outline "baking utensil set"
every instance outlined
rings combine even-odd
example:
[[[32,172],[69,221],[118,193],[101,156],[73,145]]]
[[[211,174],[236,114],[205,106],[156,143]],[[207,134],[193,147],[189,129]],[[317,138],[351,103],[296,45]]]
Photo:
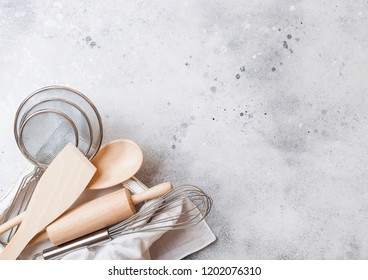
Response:
[[[151,188],[139,194],[131,194],[127,189],[123,188],[77,206],[73,205],[84,192],[115,187],[133,178],[143,163],[143,155],[138,145],[132,141],[120,139],[109,142],[101,147],[103,132],[101,117],[93,103],[81,93],[73,89],[61,86],[49,86],[36,91],[24,100],[17,111],[14,123],[14,135],[21,152],[34,166],[34,170],[23,178],[9,207],[5,212],[0,227],[0,235],[9,232],[5,242],[6,246],[0,254],[0,259],[16,259],[26,246],[31,246],[47,239],[55,246],[35,255],[35,258],[57,259],[72,251],[110,241],[120,236],[145,231],[171,231],[195,226],[207,216],[212,206],[212,200],[199,188],[192,186],[172,187],[171,183],[164,183]]]

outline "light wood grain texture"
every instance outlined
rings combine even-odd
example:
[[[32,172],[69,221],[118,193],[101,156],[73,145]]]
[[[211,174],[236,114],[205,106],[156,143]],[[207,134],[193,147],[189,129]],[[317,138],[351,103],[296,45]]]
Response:
[[[101,197],[70,210],[65,213],[46,228],[47,235],[43,234],[32,240],[32,245],[44,241],[48,237],[54,245],[59,245],[75,239],[119,222],[131,216],[136,213],[135,205],[145,201],[159,197],[172,190],[172,184],[167,182],[153,187],[146,191],[139,194],[133,195],[125,188]]]
[[[123,139],[119,139],[103,145],[96,156],[91,162],[96,166],[97,170],[96,174],[87,189],[102,189],[115,186],[129,179],[136,174],[142,165],[143,159],[142,151],[136,143],[130,140]]]
[[[172,184],[169,182],[165,182],[150,188],[147,190],[138,194],[131,195],[131,199],[134,205],[136,205],[142,202],[157,198],[167,193],[172,190]]]
[[[24,212],[22,213],[8,221],[0,226],[0,235],[9,230],[15,226],[21,223],[26,213]]]
[[[96,169],[74,145],[68,144],[52,162],[41,178],[29,203],[27,211],[17,232],[8,244],[0,254],[0,259],[16,259],[32,238],[39,232],[56,219],[69,208],[80,195],[88,184],[96,171]]]

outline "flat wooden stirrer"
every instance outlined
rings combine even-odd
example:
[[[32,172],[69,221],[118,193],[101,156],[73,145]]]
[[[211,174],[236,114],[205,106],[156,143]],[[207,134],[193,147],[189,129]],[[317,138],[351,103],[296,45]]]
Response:
[[[69,143],[52,162],[41,178],[30,201],[22,222],[17,232],[8,244],[0,254],[0,259],[16,259],[32,238],[39,232],[65,212],[76,200],[81,194],[92,178],[96,171],[96,169],[90,161],[73,145]]]

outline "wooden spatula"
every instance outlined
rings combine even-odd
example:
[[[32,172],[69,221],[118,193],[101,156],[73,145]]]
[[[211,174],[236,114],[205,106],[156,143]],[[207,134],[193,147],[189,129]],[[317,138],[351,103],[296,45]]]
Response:
[[[96,169],[74,145],[68,144],[52,162],[41,178],[33,195],[30,201],[22,222],[17,232],[8,244],[0,254],[0,259],[16,259],[32,238],[39,232],[65,212],[77,199],[91,180],[96,171]]]

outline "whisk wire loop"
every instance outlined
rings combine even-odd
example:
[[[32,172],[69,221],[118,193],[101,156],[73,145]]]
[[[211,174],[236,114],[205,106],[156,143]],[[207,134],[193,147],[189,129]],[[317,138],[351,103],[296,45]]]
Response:
[[[181,186],[174,189],[160,198],[149,206],[143,209],[133,216],[123,221],[108,228],[109,235],[113,238],[123,235],[129,234],[142,231],[163,231],[184,229],[195,226],[203,220],[209,213],[212,206],[212,199],[205,194],[202,190],[194,186]]]

